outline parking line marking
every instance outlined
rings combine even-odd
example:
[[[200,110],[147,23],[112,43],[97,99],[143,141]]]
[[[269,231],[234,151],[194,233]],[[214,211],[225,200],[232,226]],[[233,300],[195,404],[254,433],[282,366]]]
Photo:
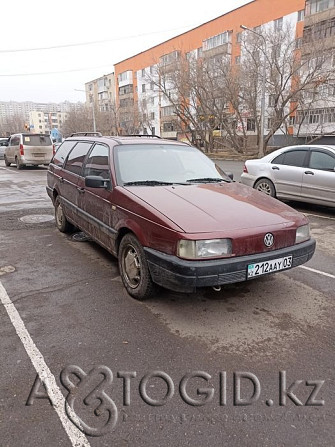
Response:
[[[335,275],[334,275],[324,272],[308,267],[304,266],[298,266],[301,268],[312,272],[315,273],[332,278],[333,279],[335,279]]]
[[[14,305],[10,299],[6,291],[1,282],[0,283],[0,298],[3,305],[6,310],[9,317],[33,365],[41,380],[44,384],[48,395],[57,414],[70,440],[73,447],[91,447],[86,437],[70,420],[67,416],[65,410],[65,399],[60,389],[57,384],[54,376],[51,372],[44,359],[43,356],[36,346],[25,326],[23,321]]]

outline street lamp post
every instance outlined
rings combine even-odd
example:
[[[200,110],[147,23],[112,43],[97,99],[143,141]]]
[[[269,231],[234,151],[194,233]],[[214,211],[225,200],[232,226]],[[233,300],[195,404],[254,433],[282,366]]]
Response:
[[[265,94],[266,72],[266,41],[265,37],[261,34],[243,25],[240,25],[240,28],[251,32],[263,39],[264,47],[264,61],[262,69],[262,73],[261,94],[261,109],[260,124],[259,147],[259,157],[264,157],[264,139],[265,117]]]
[[[96,132],[96,123],[95,114],[94,105],[94,101],[91,101],[91,96],[90,98],[90,102],[92,109],[93,128],[93,132]],[[81,89],[73,89],[76,91],[85,92],[86,94],[86,91]]]

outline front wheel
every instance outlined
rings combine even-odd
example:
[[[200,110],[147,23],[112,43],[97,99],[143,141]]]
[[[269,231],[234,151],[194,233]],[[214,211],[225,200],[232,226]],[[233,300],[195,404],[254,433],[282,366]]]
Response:
[[[73,227],[71,223],[66,219],[59,197],[57,197],[55,201],[54,208],[55,206],[55,218],[56,226],[58,230],[64,233],[68,233],[72,231]]]
[[[272,197],[274,197],[276,196],[276,192],[275,187],[271,180],[264,178],[259,180],[255,183],[254,188],[255,189],[268,195]]]
[[[118,259],[120,274],[124,285],[129,295],[138,300],[144,300],[152,296],[156,287],[155,286],[151,278],[145,254],[143,248],[137,239],[133,234],[129,233],[122,238],[120,245]]]

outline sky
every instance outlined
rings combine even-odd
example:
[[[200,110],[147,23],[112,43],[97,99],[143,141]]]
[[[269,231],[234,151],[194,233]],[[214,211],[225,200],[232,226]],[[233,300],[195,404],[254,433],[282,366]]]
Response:
[[[171,0],[164,2],[157,0],[128,0],[124,1],[98,0],[87,2],[80,0],[59,0],[55,2],[15,0],[2,0],[1,8],[0,69],[0,101],[69,102],[85,101],[84,89],[86,83],[114,71],[114,64],[156,45],[250,2],[250,0],[210,0],[206,2]]]

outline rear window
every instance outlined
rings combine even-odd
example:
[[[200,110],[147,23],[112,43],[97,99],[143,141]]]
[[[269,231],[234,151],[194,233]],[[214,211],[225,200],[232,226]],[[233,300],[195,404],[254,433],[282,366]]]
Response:
[[[48,146],[52,145],[51,139],[49,135],[37,135],[31,134],[33,135],[23,135],[23,144],[29,146]]]

